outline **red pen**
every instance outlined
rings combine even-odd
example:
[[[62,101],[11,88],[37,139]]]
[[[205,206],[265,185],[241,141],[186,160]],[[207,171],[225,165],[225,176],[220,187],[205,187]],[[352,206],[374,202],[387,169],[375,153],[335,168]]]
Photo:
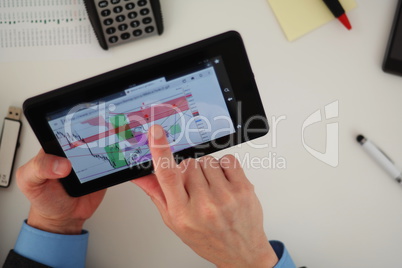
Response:
[[[341,4],[338,0],[323,0],[323,1],[336,18],[349,30],[353,29],[346,14],[344,9]]]

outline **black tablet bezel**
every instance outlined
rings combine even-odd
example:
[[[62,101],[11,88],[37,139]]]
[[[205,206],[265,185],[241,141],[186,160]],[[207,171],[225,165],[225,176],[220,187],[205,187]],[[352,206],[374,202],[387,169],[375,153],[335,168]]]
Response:
[[[402,35],[402,28],[398,30],[398,25],[402,24],[401,23],[402,17],[402,0],[399,0],[394,19],[386,51],[382,68],[384,72],[385,72],[398,75],[402,75],[402,60],[396,59],[392,57],[392,52],[394,48],[395,44],[395,39],[397,35],[397,34]]]
[[[70,107],[79,103],[89,102],[120,91],[117,85],[114,90],[109,86],[121,83],[125,84],[129,81],[149,81],[163,75],[167,67],[180,69],[184,65],[189,65],[199,60],[221,56],[223,60],[233,91],[236,100],[236,104],[241,106],[235,113],[230,112],[234,126],[241,126],[235,133],[216,139],[214,143],[226,145],[221,148],[215,148],[211,146],[211,142],[176,152],[175,155],[184,158],[204,155],[241,143],[263,136],[268,133],[269,129],[268,123],[242,39],[239,33],[230,31],[166,53],[97,76],[26,100],[23,105],[24,113],[33,130],[46,153],[57,155],[66,157],[57,141],[46,119],[46,115],[63,107]],[[123,182],[150,174],[153,169],[151,164],[146,167],[135,166],[82,184],[73,171],[61,181],[70,196],[80,196],[106,188]]]

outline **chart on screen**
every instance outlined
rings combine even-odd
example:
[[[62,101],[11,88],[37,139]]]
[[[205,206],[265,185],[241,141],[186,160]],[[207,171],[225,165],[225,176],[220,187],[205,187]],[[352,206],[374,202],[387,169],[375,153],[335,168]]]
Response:
[[[120,93],[102,101],[81,104],[70,109],[66,115],[48,121],[63,150],[72,163],[74,170],[82,183],[133,166],[143,163],[149,163],[151,157],[148,145],[147,132],[151,125],[158,124],[164,128],[166,136],[173,152],[179,151],[192,146],[204,143],[217,138],[235,132],[213,68],[205,68],[205,69],[168,81],[164,78],[159,78],[150,82],[129,88]]]

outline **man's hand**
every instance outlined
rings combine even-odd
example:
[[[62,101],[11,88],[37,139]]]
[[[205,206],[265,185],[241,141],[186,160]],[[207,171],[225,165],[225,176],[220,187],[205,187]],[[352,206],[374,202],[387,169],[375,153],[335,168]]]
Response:
[[[189,246],[199,255],[220,267],[274,267],[278,259],[268,241],[263,229],[262,208],[251,184],[246,177],[238,161],[232,156],[226,156],[219,160],[209,156],[202,158],[198,161],[191,159],[187,159],[177,166],[174,159],[162,127],[156,125],[150,128],[148,136],[156,174],[133,180],[133,182],[139,186],[150,196],[160,212],[165,223],[172,230]]]
[[[18,169],[17,174],[17,182],[20,189],[30,201],[31,206],[27,223],[31,226],[45,231],[62,234],[80,234],[84,223],[95,211],[103,199],[106,190],[101,191],[77,198],[71,197],[66,193],[61,184],[57,179],[65,177],[70,173],[72,167],[70,161],[64,158],[46,154],[41,150],[36,157],[35,157],[26,164]]]

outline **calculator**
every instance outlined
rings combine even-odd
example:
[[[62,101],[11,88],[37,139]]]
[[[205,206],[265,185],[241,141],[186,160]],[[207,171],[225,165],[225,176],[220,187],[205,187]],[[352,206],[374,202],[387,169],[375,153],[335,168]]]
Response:
[[[111,47],[150,36],[159,35],[163,34],[163,24],[161,8],[159,0],[84,0],[87,12],[96,36],[101,47],[106,50]]]

